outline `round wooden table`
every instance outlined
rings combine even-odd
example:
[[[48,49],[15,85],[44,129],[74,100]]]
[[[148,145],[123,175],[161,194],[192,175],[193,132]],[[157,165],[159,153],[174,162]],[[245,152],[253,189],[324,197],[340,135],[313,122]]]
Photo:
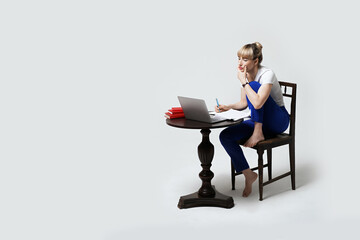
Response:
[[[214,177],[214,173],[210,170],[211,164],[214,154],[214,148],[213,144],[209,140],[210,129],[227,127],[229,126],[238,124],[242,122],[242,119],[238,121],[225,121],[214,124],[190,120],[183,118],[176,119],[167,119],[166,122],[169,126],[188,129],[201,129],[202,138],[202,142],[198,145],[198,154],[201,164],[203,170],[199,174],[199,176],[202,181],[202,185],[198,191],[189,195],[181,196],[178,205],[179,209],[187,208],[205,206],[221,207],[228,208],[232,208],[234,204],[233,198],[219,193],[211,183],[211,179]]]

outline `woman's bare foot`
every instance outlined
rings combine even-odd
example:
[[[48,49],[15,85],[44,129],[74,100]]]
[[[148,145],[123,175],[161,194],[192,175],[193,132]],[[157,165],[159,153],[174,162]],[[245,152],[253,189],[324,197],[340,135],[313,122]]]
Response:
[[[265,139],[264,134],[263,136],[262,125],[264,124],[257,122],[255,122],[254,126],[254,130],[252,136],[245,142],[244,146],[247,147],[252,147],[256,145],[259,142]]]
[[[245,142],[244,146],[247,147],[252,147],[254,146],[259,142],[265,139],[264,135],[262,133],[260,134],[254,134]]]
[[[258,174],[254,172],[249,169],[243,171],[245,178],[245,188],[242,195],[243,197],[247,197],[251,194],[252,190],[252,186],[253,182],[257,179]]]

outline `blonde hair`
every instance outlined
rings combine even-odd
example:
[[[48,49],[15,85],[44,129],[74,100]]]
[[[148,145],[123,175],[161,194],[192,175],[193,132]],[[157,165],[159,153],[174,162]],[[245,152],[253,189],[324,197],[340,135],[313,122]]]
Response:
[[[262,45],[258,42],[254,42],[256,43],[247,44],[242,47],[238,50],[237,54],[239,58],[241,57],[251,59],[253,60],[258,59],[258,64],[259,66],[263,59],[262,50]]]

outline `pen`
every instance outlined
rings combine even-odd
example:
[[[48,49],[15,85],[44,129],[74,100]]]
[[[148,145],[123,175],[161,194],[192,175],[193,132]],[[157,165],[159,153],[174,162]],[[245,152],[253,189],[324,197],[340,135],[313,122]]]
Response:
[[[217,98],[216,97],[217,106],[220,113],[221,111],[219,108],[219,103]]]

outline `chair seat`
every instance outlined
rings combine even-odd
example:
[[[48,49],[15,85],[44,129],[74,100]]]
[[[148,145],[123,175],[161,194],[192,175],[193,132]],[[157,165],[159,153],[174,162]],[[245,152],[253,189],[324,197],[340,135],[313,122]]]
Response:
[[[277,147],[282,145],[289,144],[292,140],[292,136],[286,133],[282,133],[273,138],[267,139],[263,140],[265,141],[260,141],[257,145],[252,148],[256,149],[264,149]]]
[[[252,148],[257,150],[260,149],[265,149],[277,147],[282,145],[289,144],[292,140],[292,136],[286,133],[281,133],[283,134],[280,134],[275,137],[263,140],[263,141],[258,142],[258,144]],[[239,144],[242,145],[246,142],[243,141],[238,141]]]

